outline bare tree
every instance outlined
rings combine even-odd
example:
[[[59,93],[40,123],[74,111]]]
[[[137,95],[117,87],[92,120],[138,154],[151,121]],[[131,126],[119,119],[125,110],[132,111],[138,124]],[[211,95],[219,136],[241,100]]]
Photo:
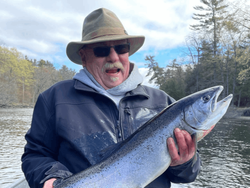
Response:
[[[194,91],[199,91],[200,89],[201,80],[200,75],[202,71],[202,63],[201,65],[200,60],[202,45],[202,41],[204,40],[201,35],[200,35],[196,33],[192,33],[186,37],[185,42],[187,49],[184,53],[187,61],[192,64],[193,70],[194,70],[193,73],[195,75],[196,83],[196,90]]]
[[[190,26],[190,29],[196,31],[206,33],[207,40],[212,42],[213,50],[213,59],[211,59],[213,62],[213,80],[214,84],[216,84],[217,78],[217,64],[219,61],[219,59],[217,55],[218,53],[219,43],[220,33],[224,17],[224,14],[226,14],[226,9],[229,5],[226,5],[224,0],[201,0],[201,2],[205,5],[203,6],[198,6],[194,7],[194,9],[202,13],[195,13],[193,17],[193,19],[199,21],[199,23]]]

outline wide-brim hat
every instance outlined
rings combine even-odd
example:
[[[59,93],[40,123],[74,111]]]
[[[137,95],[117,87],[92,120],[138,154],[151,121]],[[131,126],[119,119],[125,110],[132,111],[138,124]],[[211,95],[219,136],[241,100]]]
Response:
[[[109,10],[104,8],[100,8],[90,13],[85,19],[83,23],[82,36],[82,41],[74,41],[70,42],[67,46],[66,52],[69,59],[74,63],[82,65],[81,58],[79,54],[79,51],[84,45],[89,44],[108,41],[113,41],[125,39],[129,39],[128,40],[130,44],[130,49],[129,56],[133,54],[143,45],[145,38],[144,36],[140,36],[128,35],[122,24],[118,18],[113,12]]]

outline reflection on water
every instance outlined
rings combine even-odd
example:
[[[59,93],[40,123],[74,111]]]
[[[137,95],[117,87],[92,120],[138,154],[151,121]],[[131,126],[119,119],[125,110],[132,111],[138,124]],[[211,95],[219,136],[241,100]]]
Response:
[[[195,182],[188,185],[183,185],[180,187],[188,187],[192,188],[194,187],[225,188],[233,188],[237,187],[244,188],[250,188],[250,120],[241,120],[223,119],[215,126],[214,130],[201,141],[197,144],[200,151],[200,155],[203,163],[203,167],[201,172]]]
[[[250,162],[249,158],[250,152],[250,121],[234,120],[225,120],[220,122],[220,124],[200,145],[201,155],[204,159],[204,169],[200,177],[202,181],[203,180],[207,180],[209,184],[203,181],[203,185],[215,187],[229,187],[250,187]],[[218,184],[221,186],[216,186]]]
[[[24,146],[26,142],[24,136],[28,129],[29,129],[32,115],[33,109],[0,109],[0,178],[0,187],[5,187],[13,182],[17,179],[23,176],[21,169],[21,156],[24,150]]]
[[[233,188],[237,187],[244,188],[250,187],[250,120],[234,120],[222,119],[217,125],[212,132],[208,135],[198,144],[203,164],[203,168],[196,181],[190,184],[176,185],[171,186],[174,188],[180,187],[191,188],[210,187],[208,188],[218,188],[222,187]],[[33,109],[0,109],[0,183],[0,187],[5,187],[13,182],[17,179],[23,176],[20,165],[21,165],[20,159],[23,152],[23,148],[26,142],[25,141],[24,136],[30,126]]]

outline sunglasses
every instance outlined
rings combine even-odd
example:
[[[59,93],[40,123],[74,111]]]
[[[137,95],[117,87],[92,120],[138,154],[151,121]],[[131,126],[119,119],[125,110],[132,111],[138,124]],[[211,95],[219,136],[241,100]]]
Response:
[[[110,52],[110,49],[113,48],[115,49],[113,50],[115,50],[117,54],[124,54],[129,52],[130,50],[130,43],[125,43],[127,44],[123,44],[111,46],[106,46],[94,47],[92,48],[95,56],[98,57],[105,57],[109,56]],[[89,48],[88,46],[87,48]]]

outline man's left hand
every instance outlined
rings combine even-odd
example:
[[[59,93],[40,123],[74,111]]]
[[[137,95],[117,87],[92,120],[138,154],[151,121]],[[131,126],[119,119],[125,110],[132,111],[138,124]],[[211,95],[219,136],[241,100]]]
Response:
[[[176,148],[174,140],[171,137],[167,139],[167,144],[170,155],[172,160],[170,166],[175,166],[180,165],[190,160],[194,156],[196,152],[196,147],[195,149],[196,144],[195,141],[188,132],[184,130],[181,130],[178,128],[177,127],[174,131],[178,147],[178,149]]]

